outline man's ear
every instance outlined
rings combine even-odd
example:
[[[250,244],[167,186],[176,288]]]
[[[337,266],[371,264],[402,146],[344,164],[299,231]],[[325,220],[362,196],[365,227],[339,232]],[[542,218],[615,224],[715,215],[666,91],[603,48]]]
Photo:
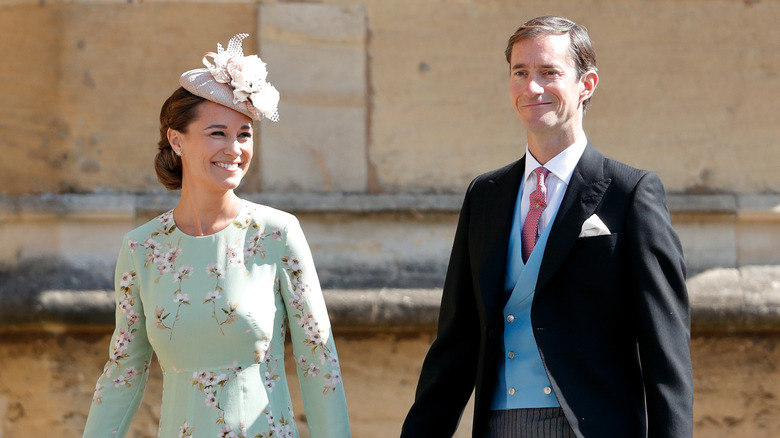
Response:
[[[582,86],[580,93],[580,102],[584,101],[591,97],[594,93],[600,78],[595,70],[590,70],[584,73],[580,79]]]

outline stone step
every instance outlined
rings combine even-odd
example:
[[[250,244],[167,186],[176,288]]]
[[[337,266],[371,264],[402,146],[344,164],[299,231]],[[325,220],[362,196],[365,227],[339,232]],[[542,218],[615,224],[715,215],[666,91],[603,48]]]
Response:
[[[687,279],[692,315],[692,330],[697,333],[780,332],[780,266],[752,266],[736,269],[714,269]],[[386,288],[368,289],[327,289],[323,292],[335,330],[360,332],[382,330],[405,331],[431,331],[435,329],[441,293],[439,288],[396,289]],[[0,286],[0,332],[16,330],[60,330],[70,328],[108,328],[114,324],[114,292],[106,290],[47,289],[10,292]]]

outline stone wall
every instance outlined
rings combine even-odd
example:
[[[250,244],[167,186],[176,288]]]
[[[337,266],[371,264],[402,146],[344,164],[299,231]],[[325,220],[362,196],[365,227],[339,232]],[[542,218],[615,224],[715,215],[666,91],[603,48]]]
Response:
[[[92,331],[0,337],[0,438],[48,437],[80,438],[94,388],[94,383],[102,370],[110,335],[109,331]],[[705,438],[774,438],[780,435],[780,337],[776,336],[695,336],[692,344],[695,396],[694,418],[695,422],[694,436]],[[412,402],[421,362],[431,339],[431,333],[359,336],[354,333],[336,333],[353,436],[357,438],[390,438],[398,436],[405,415]],[[156,438],[162,382],[159,368],[154,364],[143,403],[128,436],[134,438]],[[457,438],[470,437],[471,404],[463,417]],[[291,386],[295,402],[296,421],[305,422],[295,382]],[[288,375],[294,375],[288,362]]]
[[[780,178],[775,169],[779,156],[775,101],[767,97],[780,94],[780,59],[775,55],[780,39],[776,23],[780,8],[778,0],[602,1],[582,0],[402,0],[154,2],[1,0],[0,37],[6,55],[0,74],[0,133],[2,192],[8,194],[159,190],[150,165],[157,137],[156,118],[162,101],[177,87],[179,73],[200,66],[200,57],[240,31],[251,33],[244,50],[259,53],[269,65],[269,80],[281,89],[280,123],[261,123],[258,160],[245,188],[249,191],[302,192],[462,192],[472,176],[517,158],[522,153],[524,135],[507,99],[507,65],[502,55],[507,36],[525,19],[546,13],[563,14],[589,27],[597,49],[601,81],[585,123],[590,138],[603,152],[628,163],[657,171],[671,191],[777,192]]]
[[[779,0],[600,1],[361,0],[319,1],[152,2],[0,0],[0,39],[6,54],[0,73],[0,227],[0,275],[14,276],[33,265],[55,265],[109,272],[122,233],[175,204],[176,194],[167,194],[157,182],[151,165],[158,135],[157,116],[161,103],[177,85],[179,73],[200,66],[200,57],[241,30],[253,34],[244,44],[247,53],[258,52],[269,65],[269,80],[282,91],[279,123],[259,122],[255,159],[240,194],[299,214],[325,276],[334,287],[356,286],[427,287],[440,285],[461,195],[472,177],[520,157],[525,135],[507,100],[507,65],[502,55],[506,38],[524,19],[546,13],[563,14],[589,27],[598,53],[601,82],[584,122],[590,139],[605,154],[660,174],[670,194],[670,204],[692,274],[720,268],[779,264],[780,185],[777,106],[772,96],[780,94],[780,32],[774,23],[780,14]]]
[[[322,0],[278,1],[0,0],[0,43],[4,49],[0,77],[0,438],[38,436],[78,436],[107,347],[111,304],[102,291],[112,286],[113,265],[123,233],[176,204],[176,193],[166,193],[156,181],[151,164],[156,148],[158,110],[184,70],[200,67],[200,57],[239,32],[251,33],[243,48],[268,62],[269,80],[281,90],[280,122],[257,124],[255,161],[240,190],[242,197],[296,213],[306,233],[334,316],[355,437],[395,437],[412,398],[420,363],[433,334],[430,324],[436,308],[427,291],[441,286],[463,191],[474,176],[520,157],[526,136],[509,105],[504,47],[507,36],[527,18],[550,13],[567,16],[588,27],[596,45],[601,82],[584,122],[589,138],[605,154],[659,174],[667,187],[669,206],[686,255],[693,307],[697,437],[780,437],[780,384],[777,371],[780,321],[780,195],[778,106],[774,97],[780,94],[780,28],[780,0]],[[132,437],[154,436],[160,377],[156,367]],[[391,312],[373,300],[387,288],[404,288]],[[467,414],[459,437],[469,436]],[[353,309],[349,318],[338,317],[344,309]]]

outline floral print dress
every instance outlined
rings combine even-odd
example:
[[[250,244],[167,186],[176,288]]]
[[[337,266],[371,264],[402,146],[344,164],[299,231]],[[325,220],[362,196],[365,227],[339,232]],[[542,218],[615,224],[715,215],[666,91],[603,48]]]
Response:
[[[271,208],[244,201],[234,223],[214,235],[196,237],[184,234],[175,225],[171,210],[126,235],[118,259],[116,271],[116,324],[103,373],[98,380],[84,434],[85,438],[124,437],[141,402],[153,351],[157,355],[164,374],[159,437],[231,438],[298,438],[284,367],[284,338],[288,325],[311,438],[350,436],[345,399],[338,359],[324,302],[308,245],[296,217]]]

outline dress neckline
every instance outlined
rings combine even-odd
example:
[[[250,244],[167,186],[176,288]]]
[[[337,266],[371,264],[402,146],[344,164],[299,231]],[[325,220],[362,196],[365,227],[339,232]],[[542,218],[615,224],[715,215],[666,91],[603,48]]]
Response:
[[[170,221],[175,227],[172,233],[177,233],[185,237],[195,239],[204,239],[214,237],[222,234],[233,225],[233,223],[237,221],[240,222],[245,212],[246,208],[246,201],[240,198],[240,207],[235,217],[223,228],[213,233],[200,236],[192,235],[184,232],[175,224],[175,220],[173,216],[173,209],[166,213],[166,215],[170,215]]]

